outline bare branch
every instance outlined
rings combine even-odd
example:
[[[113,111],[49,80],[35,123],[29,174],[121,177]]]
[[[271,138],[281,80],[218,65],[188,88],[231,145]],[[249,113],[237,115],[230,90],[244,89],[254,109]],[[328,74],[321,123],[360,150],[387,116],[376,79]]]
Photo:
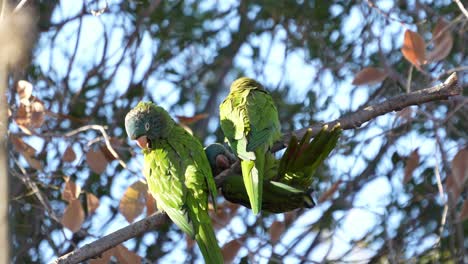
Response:
[[[333,128],[336,124],[340,124],[343,130],[359,128],[364,123],[384,114],[396,111],[399,111],[409,106],[418,105],[432,101],[445,100],[452,96],[460,95],[462,90],[458,83],[457,73],[452,73],[446,80],[444,83],[428,88],[423,89],[406,94],[402,94],[391,98],[381,103],[371,105],[357,111],[344,116],[336,120],[327,123],[314,125],[294,131],[292,134],[302,137],[308,129],[312,129],[314,137],[321,129],[324,125],[328,125],[329,128]],[[292,133],[289,133],[284,135],[282,140],[273,146],[272,151],[278,151],[285,147],[285,143],[289,141]]]
[[[149,230],[153,230],[158,228],[162,225],[167,223],[168,219],[166,214],[158,212],[146,218],[125,227],[114,232],[71,252],[56,259],[52,264],[69,264],[80,263],[96,256],[98,256],[107,250],[118,245],[127,240],[133,238],[146,232]]]

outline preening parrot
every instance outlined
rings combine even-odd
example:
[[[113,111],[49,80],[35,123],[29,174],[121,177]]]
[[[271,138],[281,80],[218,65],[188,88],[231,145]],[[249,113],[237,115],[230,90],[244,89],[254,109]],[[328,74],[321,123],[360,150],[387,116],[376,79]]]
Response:
[[[236,155],[241,161],[241,166],[244,184],[247,192],[252,210],[255,215],[260,212],[262,205],[263,182],[265,171],[265,163],[266,159],[270,159],[272,155],[269,151],[274,142],[280,139],[281,135],[278,113],[270,94],[265,90],[261,84],[254,80],[246,77],[242,77],[234,81],[230,88],[230,92],[220,106],[220,122],[222,130],[230,146]]]
[[[311,196],[312,189],[310,187],[314,173],[317,167],[324,161],[335,146],[341,133],[339,126],[335,126],[330,132],[325,126],[311,142],[311,130],[308,130],[300,141],[293,135],[284,154],[280,160],[268,159],[265,166],[265,178],[263,181],[263,195],[262,206],[263,210],[273,213],[281,213],[294,210],[300,208],[313,208],[315,204]],[[216,179],[223,195],[228,201],[240,204],[250,208],[248,196],[240,172],[233,171],[224,177]],[[217,143],[208,146],[205,150],[215,176],[224,170],[229,168],[234,162],[232,158],[232,154],[228,148],[221,144]]]
[[[144,159],[144,173],[148,183],[149,190],[155,199],[159,210],[164,211],[175,224],[188,235],[196,240],[206,263],[223,263],[223,258],[208,213],[208,197],[210,192],[214,204],[216,193],[216,188],[210,168],[210,165],[200,142],[174,121],[164,109],[150,102],[141,102],[125,116],[125,125],[127,133],[132,140],[136,140],[138,145],[143,149]]]

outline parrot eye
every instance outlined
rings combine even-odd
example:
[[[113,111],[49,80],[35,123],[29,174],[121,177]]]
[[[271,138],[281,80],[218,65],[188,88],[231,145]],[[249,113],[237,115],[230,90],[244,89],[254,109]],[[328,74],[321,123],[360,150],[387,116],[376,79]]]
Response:
[[[145,123],[145,129],[147,132],[150,128],[150,125],[147,121],[147,123]]]

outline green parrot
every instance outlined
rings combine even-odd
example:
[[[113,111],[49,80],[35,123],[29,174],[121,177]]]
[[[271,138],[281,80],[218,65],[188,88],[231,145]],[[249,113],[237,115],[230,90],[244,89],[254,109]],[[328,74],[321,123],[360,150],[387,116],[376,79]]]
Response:
[[[164,211],[175,224],[188,235],[196,240],[206,263],[223,263],[223,257],[216,238],[208,212],[208,193],[210,193],[214,204],[216,193],[216,187],[210,169],[210,165],[200,142],[174,121],[164,109],[150,102],[141,102],[125,116],[125,125],[127,133],[132,140],[136,140],[138,145],[143,149],[144,159],[144,174],[148,183],[148,189],[155,199],[159,210]]]
[[[310,142],[312,130],[308,130],[300,141],[293,135],[284,154],[280,160],[272,159],[266,159],[265,174],[266,177],[263,182],[263,195],[262,206],[263,210],[273,213],[281,213],[294,210],[300,208],[311,208],[316,205],[311,197],[312,190],[310,186],[312,182],[312,177],[318,165],[320,165],[336,145],[338,139],[341,133],[340,127],[336,126],[330,132],[325,125],[324,127],[317,135],[312,142]],[[240,171],[228,171],[231,173],[219,178],[214,178],[223,195],[228,201],[240,204],[250,208],[250,204]],[[205,151],[210,162],[211,167],[215,176],[227,169],[235,162],[232,157],[233,155],[228,148],[221,144],[216,143],[208,146]]]
[[[263,182],[265,171],[265,160],[273,157],[269,150],[275,142],[281,138],[280,124],[277,110],[269,93],[265,90],[261,84],[254,80],[246,77],[242,77],[234,81],[230,88],[230,92],[220,106],[220,122],[222,130],[229,144],[236,156],[240,158],[243,179],[253,213],[257,214],[261,211],[263,187]]]

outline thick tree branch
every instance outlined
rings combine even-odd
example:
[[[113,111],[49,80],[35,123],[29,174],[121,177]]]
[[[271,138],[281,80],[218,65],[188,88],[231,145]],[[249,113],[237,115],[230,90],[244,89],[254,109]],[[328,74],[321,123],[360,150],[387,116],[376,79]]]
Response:
[[[462,90],[458,83],[458,79],[455,72],[448,77],[444,83],[428,88],[423,89],[413,92],[396,96],[380,103],[371,105],[352,113],[346,115],[328,123],[321,124],[317,124],[288,133],[284,135],[282,140],[273,146],[272,151],[278,151],[285,147],[286,142],[288,142],[292,133],[299,137],[302,137],[308,129],[312,129],[314,137],[321,129],[326,124],[330,129],[340,122],[342,130],[359,128],[364,123],[369,121],[379,116],[395,111],[399,111],[409,106],[418,105],[432,101],[445,100],[452,96],[460,95]]]
[[[288,141],[292,133],[300,137],[309,129],[312,129],[315,136],[324,125],[328,125],[330,128],[339,123],[343,129],[352,129],[360,127],[365,122],[384,114],[399,110],[412,105],[417,105],[432,101],[445,100],[452,96],[461,94],[461,87],[458,85],[456,73],[452,73],[444,83],[436,86],[397,96],[380,103],[369,106],[333,121],[323,124],[319,124],[297,130],[284,136],[282,141],[275,144],[272,150],[277,151],[283,148]],[[161,213],[157,213],[112,233],[82,247],[55,260],[53,263],[78,263],[99,255],[103,252],[131,238],[157,228],[168,221],[166,215]],[[230,168],[216,175],[215,179],[218,185],[222,182],[223,178],[233,173],[239,173],[239,162],[235,162]]]
[[[156,213],[142,220],[140,220],[101,238],[69,253],[58,258],[51,263],[56,264],[70,264],[79,263],[99,255],[110,248],[114,247],[127,240],[142,234],[150,230],[154,230],[168,222],[167,214],[161,213]]]

